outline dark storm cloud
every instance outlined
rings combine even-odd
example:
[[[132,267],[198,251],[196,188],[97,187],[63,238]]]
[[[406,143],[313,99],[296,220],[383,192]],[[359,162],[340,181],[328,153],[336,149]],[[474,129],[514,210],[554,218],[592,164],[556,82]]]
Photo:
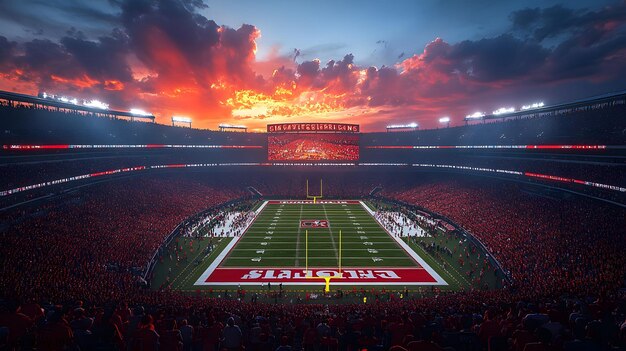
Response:
[[[2,66],[9,64],[14,53],[13,52],[17,44],[14,42],[9,41],[6,37],[2,36],[0,36],[0,67],[4,67]]]
[[[74,26],[89,27],[90,34],[102,35],[110,31],[112,26],[119,26],[119,14],[112,3],[93,1],[74,1],[70,2],[61,0],[31,0],[27,3],[22,1],[0,1],[0,19],[6,24],[11,23],[22,28],[24,32],[36,36],[46,35],[57,38],[67,30],[67,23],[69,18]]]
[[[204,3],[200,1],[163,0],[159,1],[137,1],[129,0],[121,4],[123,27],[130,39],[133,51],[142,62],[150,69],[164,77],[176,76],[180,79],[192,81],[213,81],[219,79],[236,81],[241,84],[254,83],[255,78],[249,63],[254,60],[255,40],[259,34],[255,26],[245,24],[237,29],[221,26],[196,13],[191,9],[203,7]]]
[[[81,75],[83,71],[77,63],[75,59],[62,45],[48,40],[36,39],[23,44],[23,55],[17,56],[15,59],[17,66],[34,75],[40,76],[44,83],[50,80],[52,76],[65,77],[69,79],[75,78]]]
[[[553,80],[585,77],[596,74],[602,74],[609,66],[613,67],[612,61],[625,59],[626,35],[626,2],[595,11],[585,10],[573,10],[559,5],[543,9],[525,9],[514,12],[510,15],[513,27],[518,32],[530,34],[530,38],[540,42],[558,39],[554,44],[546,63],[541,72],[544,80]]]
[[[626,61],[626,35],[621,34],[591,46],[580,46],[576,38],[568,40],[561,44],[553,51],[545,70],[545,77],[549,79],[562,79],[591,76],[597,74],[601,75],[621,73],[619,71],[607,72],[608,68],[616,68],[613,64],[620,65],[623,73],[625,68],[623,63]]]
[[[535,8],[528,8],[513,12],[510,16],[514,29],[532,34],[533,38],[538,41],[563,35],[577,35],[583,37],[590,36],[597,40],[614,29],[613,25],[623,25],[626,18],[626,5],[622,3],[595,11],[585,10],[575,10],[559,5],[543,9]],[[592,41],[587,42],[589,45]]]
[[[469,78],[487,82],[511,79],[530,74],[543,65],[549,55],[549,51],[537,43],[520,40],[510,35],[502,35],[495,38],[483,39],[476,41],[464,41],[453,46],[447,57],[454,62],[450,65],[461,73],[466,74]]]
[[[153,50],[153,42],[148,37],[162,35],[164,36],[155,40],[169,40],[174,46],[186,59],[198,64],[204,62],[210,66],[210,62],[205,61],[210,58],[207,51],[219,42],[218,24],[192,12],[180,1],[166,0],[157,2],[143,0],[133,1],[126,1],[121,5],[122,11],[122,21],[125,29],[131,39],[135,53],[148,64],[158,64],[158,60],[154,63],[156,54]]]
[[[128,42],[127,38],[123,32],[117,30],[110,36],[102,37],[97,41],[90,41],[77,37],[65,37],[61,39],[61,43],[68,54],[72,56],[81,67],[92,77],[99,80],[117,80],[123,82],[130,82],[132,79],[131,69],[126,62],[125,56],[129,51]]]
[[[202,111],[207,104],[221,108],[239,92],[245,90],[270,96],[280,89],[280,99],[293,99],[296,105],[301,92],[309,103],[336,107],[377,106],[400,106],[417,112],[440,106],[461,105],[476,96],[498,93],[514,93],[573,79],[580,81],[613,80],[626,70],[623,64],[626,60],[626,2],[595,11],[575,10],[563,6],[521,9],[510,14],[510,32],[480,39],[451,42],[436,38],[417,54],[393,54],[401,62],[391,67],[375,67],[359,66],[359,58],[342,53],[332,56],[340,58],[323,63],[313,57],[318,52],[339,52],[345,48],[344,44],[319,45],[308,49],[295,49],[286,62],[270,61],[272,75],[263,78],[254,71],[256,40],[260,34],[256,26],[245,24],[236,29],[220,25],[197,12],[208,6],[200,0],[110,0],[104,3],[50,1],[33,1],[36,6],[56,11],[53,17],[37,24],[37,16],[29,14],[25,6],[0,1],[0,19],[10,18],[36,30],[42,27],[45,37],[18,42],[0,35],[0,67],[4,76],[13,74],[10,79],[31,82],[39,87],[61,93],[81,93],[88,96],[102,96],[113,105],[126,106],[140,99],[154,99],[157,108],[166,105],[171,109],[183,106]],[[107,24],[106,30],[87,30],[85,23],[92,20]],[[60,32],[59,16],[70,16],[73,27],[65,25]],[[56,39],[48,35],[48,28],[56,28]],[[388,42],[380,40],[379,45],[386,46]]]

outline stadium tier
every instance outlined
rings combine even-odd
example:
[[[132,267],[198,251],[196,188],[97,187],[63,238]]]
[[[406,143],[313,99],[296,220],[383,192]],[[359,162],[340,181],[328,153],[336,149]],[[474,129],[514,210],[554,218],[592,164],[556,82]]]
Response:
[[[528,350],[527,344],[549,345],[556,350],[611,350],[626,346],[624,288],[626,273],[626,133],[624,96],[619,94],[609,99],[584,101],[498,119],[451,128],[365,134],[358,125],[327,123],[296,123],[268,126],[268,133],[210,131],[122,119],[84,109],[79,111],[11,103],[0,105],[2,141],[0,161],[0,349],[148,350],[159,344],[161,350],[289,350]],[[237,325],[241,333],[236,347],[226,347],[229,331]]]

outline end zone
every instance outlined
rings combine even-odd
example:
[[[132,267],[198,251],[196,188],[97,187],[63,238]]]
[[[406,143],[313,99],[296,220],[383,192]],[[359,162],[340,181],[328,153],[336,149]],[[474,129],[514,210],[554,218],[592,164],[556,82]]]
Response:
[[[267,268],[259,269],[218,267],[200,284],[197,281],[196,285],[257,285],[271,283],[287,285],[314,285],[310,278],[338,277],[339,271],[335,268],[312,268],[307,270],[300,268]],[[404,268],[351,268],[341,270],[342,278],[334,278],[332,285],[442,285],[422,267]]]

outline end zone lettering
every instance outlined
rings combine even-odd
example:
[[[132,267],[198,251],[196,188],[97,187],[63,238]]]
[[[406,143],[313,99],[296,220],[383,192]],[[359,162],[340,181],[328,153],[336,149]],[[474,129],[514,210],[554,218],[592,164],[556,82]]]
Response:
[[[421,267],[401,268],[376,268],[368,267],[359,268],[351,267],[342,270],[339,278],[339,271],[335,268],[312,268],[308,269],[295,268],[261,268],[257,269],[243,268],[218,268],[209,276],[205,278],[202,285],[227,285],[232,284],[251,285],[271,283],[282,283],[286,285],[316,285],[326,277],[333,277],[332,285],[339,285],[367,284],[372,285],[403,285],[408,284],[431,285],[440,285],[434,277]]]
[[[327,204],[360,204],[360,202],[356,200],[318,200],[314,203],[313,200],[269,200],[267,204],[293,204],[297,205],[301,204],[316,204],[320,205]]]
[[[256,270],[251,270],[239,279],[244,280],[293,279],[307,279],[307,270],[275,269],[277,270],[271,269],[265,270],[260,269]],[[377,270],[367,269],[363,270],[359,269],[357,270],[347,269],[342,271],[343,276],[347,279],[402,279],[392,270]],[[339,272],[331,269],[327,270],[320,269],[318,270],[309,270],[309,277],[323,278],[324,277],[334,277],[339,275]]]
[[[329,226],[328,220],[301,220],[300,223],[300,228],[328,228]]]

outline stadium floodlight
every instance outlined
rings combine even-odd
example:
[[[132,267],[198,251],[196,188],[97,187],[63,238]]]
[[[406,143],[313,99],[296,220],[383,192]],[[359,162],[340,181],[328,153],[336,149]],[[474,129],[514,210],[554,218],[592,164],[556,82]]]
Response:
[[[219,128],[225,128],[242,129],[247,129],[247,126],[243,125],[239,125],[223,124],[219,124]]]
[[[544,107],[544,103],[542,102],[537,102],[539,103],[535,103],[528,105],[523,105],[521,108],[521,110],[526,110],[535,109],[539,108]]]
[[[492,112],[493,115],[498,115],[511,113],[515,112],[515,108],[513,107],[502,107]]]
[[[414,128],[412,129],[418,128],[419,125],[417,123],[413,122],[414,123],[406,124],[402,124],[404,125],[399,124],[395,125],[389,125],[385,128],[390,129],[405,129]]]
[[[482,112],[475,112],[475,113],[468,115],[466,115],[466,119],[480,119],[484,117],[486,115]]]
[[[131,108],[129,112],[134,115],[143,116],[151,116],[151,113],[145,111],[141,109],[133,108]]]
[[[180,116],[172,116],[172,122],[189,123],[193,122],[192,121],[192,119],[188,117]]]
[[[65,103],[77,105],[78,104],[78,100],[75,98],[71,98],[63,96],[55,98],[59,101]],[[54,99],[54,95],[50,95],[53,99]],[[50,96],[44,93],[44,96]]]
[[[109,109],[109,105],[106,103],[93,99],[95,100],[85,101],[83,104],[84,106],[94,108],[100,109],[107,110]]]
[[[446,124],[446,127],[449,127],[450,123],[450,117],[446,116],[439,118],[439,123]]]

